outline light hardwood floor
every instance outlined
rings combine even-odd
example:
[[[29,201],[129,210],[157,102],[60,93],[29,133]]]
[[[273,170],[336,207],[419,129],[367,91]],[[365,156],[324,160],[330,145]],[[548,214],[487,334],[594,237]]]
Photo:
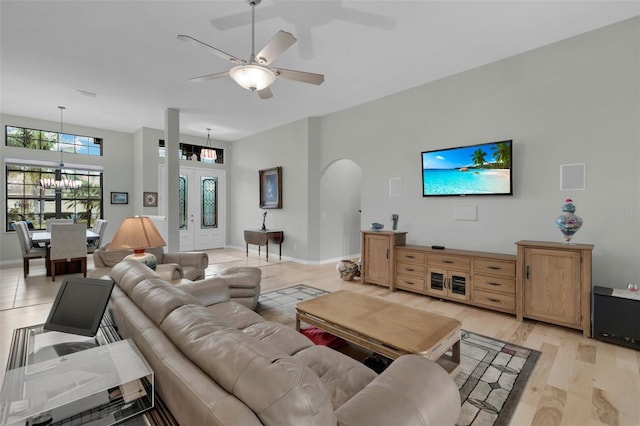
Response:
[[[355,291],[459,319],[464,329],[541,351],[542,355],[535,368],[513,418],[511,425],[569,426],[640,425],[640,352],[582,337],[579,331],[531,321],[518,322],[513,316],[401,291],[391,293],[385,288],[361,283],[357,281],[347,282],[340,280],[333,264],[321,265],[306,265],[278,260],[276,256],[271,257],[268,263],[251,251],[246,258],[244,251],[235,249],[209,250],[211,264],[207,270],[208,277],[229,266],[256,266],[262,269],[262,293],[302,283],[329,291],[344,289]],[[44,276],[44,265],[33,262],[30,276],[25,280],[22,276],[22,266],[0,268],[0,365],[5,366],[13,328],[41,323],[45,320],[62,278],[53,283]],[[92,267],[91,258],[87,267]]]

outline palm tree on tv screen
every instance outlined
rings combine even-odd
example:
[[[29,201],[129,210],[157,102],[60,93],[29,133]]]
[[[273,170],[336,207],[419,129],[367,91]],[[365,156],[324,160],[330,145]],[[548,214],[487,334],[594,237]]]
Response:
[[[492,147],[493,152],[493,156],[496,161],[501,167],[506,168],[510,167],[510,160],[511,162],[509,144],[507,143],[499,143]]]
[[[486,160],[485,161],[485,157],[487,154],[481,149],[479,148],[471,155],[473,163],[477,166],[481,166],[485,164]]]

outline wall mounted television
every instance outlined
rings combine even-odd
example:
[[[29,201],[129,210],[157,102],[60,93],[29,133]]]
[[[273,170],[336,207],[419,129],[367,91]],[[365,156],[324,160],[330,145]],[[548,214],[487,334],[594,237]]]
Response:
[[[466,146],[421,152],[422,172],[422,197],[441,196],[496,195],[513,195],[512,168],[512,140],[502,141]]]

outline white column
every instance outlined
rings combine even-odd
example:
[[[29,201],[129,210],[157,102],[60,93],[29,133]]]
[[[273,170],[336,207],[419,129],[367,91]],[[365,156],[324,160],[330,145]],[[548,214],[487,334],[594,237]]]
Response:
[[[179,109],[169,108],[165,112],[165,153],[166,177],[165,188],[167,188],[167,193],[162,195],[166,196],[168,238],[166,252],[177,252],[180,248],[179,225],[178,196],[178,180],[180,168],[179,149],[179,138],[180,132]]]

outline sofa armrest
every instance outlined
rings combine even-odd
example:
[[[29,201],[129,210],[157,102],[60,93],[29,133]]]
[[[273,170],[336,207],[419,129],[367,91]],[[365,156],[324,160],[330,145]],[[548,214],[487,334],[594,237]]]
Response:
[[[209,306],[215,304],[230,301],[230,296],[228,286],[224,279],[215,277],[212,277],[201,280],[185,283],[178,284],[175,286],[192,295],[205,306]]]
[[[199,268],[203,270],[208,267],[208,254],[205,252],[179,252],[175,253],[164,253],[162,260],[162,263],[176,263],[182,266],[191,266]]]
[[[162,278],[167,281],[174,281],[182,279],[184,275],[182,268],[179,264],[175,263],[163,263],[156,266],[155,272]]]
[[[339,425],[344,426],[407,425],[454,426],[460,414],[460,396],[456,384],[446,371],[436,363],[417,355],[406,355],[397,359],[381,374],[368,384],[365,388],[336,410]]]

